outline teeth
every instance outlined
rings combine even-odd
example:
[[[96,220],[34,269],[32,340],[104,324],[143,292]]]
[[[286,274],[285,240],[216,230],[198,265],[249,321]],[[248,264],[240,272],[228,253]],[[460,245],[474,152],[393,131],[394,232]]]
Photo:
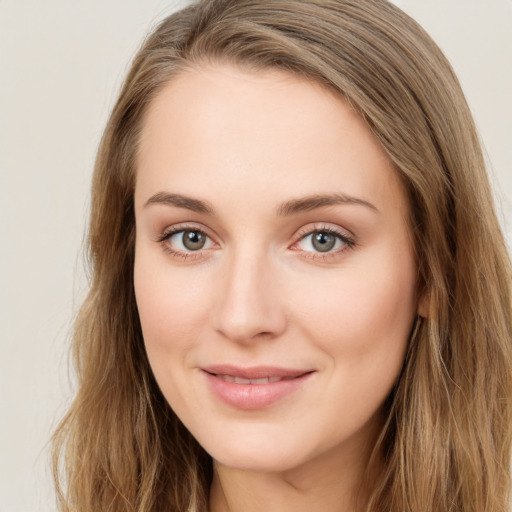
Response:
[[[261,385],[271,383],[277,382],[283,380],[290,380],[288,379],[275,376],[273,377],[269,377],[250,379],[228,375],[224,375],[218,374],[217,377],[227,382],[246,385],[249,384]]]
[[[252,379],[250,380],[251,384],[268,384],[269,382],[269,378],[259,378],[257,379]]]

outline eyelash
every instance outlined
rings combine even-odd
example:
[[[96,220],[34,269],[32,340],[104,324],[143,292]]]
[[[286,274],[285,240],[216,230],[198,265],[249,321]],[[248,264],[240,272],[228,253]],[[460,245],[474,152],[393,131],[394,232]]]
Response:
[[[355,247],[356,243],[354,239],[346,233],[331,226],[319,225],[312,228],[306,228],[298,232],[298,240],[292,245],[291,250],[299,250],[292,248],[302,241],[315,233],[325,233],[334,236],[343,243],[343,247],[336,250],[327,252],[303,251],[305,258],[315,261],[327,261],[338,256],[346,251]],[[175,259],[179,259],[185,261],[192,261],[203,256],[202,251],[182,251],[174,249],[167,243],[171,237],[179,233],[187,231],[192,231],[200,233],[211,240],[212,238],[202,229],[196,225],[178,225],[164,232],[155,240],[161,244],[164,251]]]
[[[299,231],[297,235],[299,240],[293,244],[292,249],[299,243],[315,233],[325,233],[331,235],[333,235],[341,241],[343,245],[340,249],[325,252],[303,251],[305,253],[304,257],[316,261],[320,261],[324,262],[340,256],[343,253],[350,249],[353,249],[356,245],[355,240],[345,232],[342,231],[331,226],[323,225],[317,225],[312,228],[309,227]]]
[[[202,250],[194,251],[190,251],[186,252],[173,249],[167,242],[173,236],[181,232],[192,231],[200,233],[211,239],[211,237],[202,229],[195,225],[178,225],[168,230],[164,231],[157,239],[156,241],[161,244],[164,251],[175,259],[186,261],[194,260],[202,256]]]

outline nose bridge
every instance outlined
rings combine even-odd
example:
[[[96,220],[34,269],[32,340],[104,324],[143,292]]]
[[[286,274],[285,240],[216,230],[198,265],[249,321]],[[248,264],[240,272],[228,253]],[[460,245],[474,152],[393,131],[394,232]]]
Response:
[[[221,282],[215,316],[215,329],[226,337],[238,341],[250,341],[263,334],[268,337],[275,336],[281,333],[285,325],[284,313],[280,305],[280,297],[276,288],[275,269],[270,259],[261,251],[255,252],[254,247],[246,246],[233,251],[231,255],[226,260],[220,276]]]

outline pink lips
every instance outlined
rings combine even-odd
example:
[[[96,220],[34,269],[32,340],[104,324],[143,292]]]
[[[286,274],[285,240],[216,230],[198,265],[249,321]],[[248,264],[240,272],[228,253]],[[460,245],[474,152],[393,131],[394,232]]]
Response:
[[[297,390],[314,372],[310,370],[303,370],[264,366],[244,368],[227,365],[215,365],[201,368],[213,393],[225,403],[237,408],[247,410],[255,410],[269,406]]]

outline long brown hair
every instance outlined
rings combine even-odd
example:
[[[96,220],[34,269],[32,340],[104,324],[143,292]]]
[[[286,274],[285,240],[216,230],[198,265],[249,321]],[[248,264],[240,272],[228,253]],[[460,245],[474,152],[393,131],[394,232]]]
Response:
[[[206,511],[212,470],[210,458],[177,419],[157,387],[146,358],[133,289],[134,227],[133,197],[136,154],[140,129],[147,106],[165,83],[186,67],[221,61],[253,69],[280,68],[306,77],[340,93],[361,114],[395,165],[410,198],[413,236],[419,267],[418,291],[428,298],[428,316],[416,325],[401,375],[386,405],[388,417],[373,453],[386,461],[382,473],[372,480],[368,511],[423,512],[427,511],[504,512],[508,504],[512,420],[511,265],[497,220],[476,129],[459,84],[444,55],[418,24],[386,0],[202,0],[166,18],[147,38],[134,60],[104,133],[94,171],[88,252],[91,274],[90,290],[75,324],[73,346],[78,382],[77,396],[54,436],[54,469],[61,511],[152,511]]]

